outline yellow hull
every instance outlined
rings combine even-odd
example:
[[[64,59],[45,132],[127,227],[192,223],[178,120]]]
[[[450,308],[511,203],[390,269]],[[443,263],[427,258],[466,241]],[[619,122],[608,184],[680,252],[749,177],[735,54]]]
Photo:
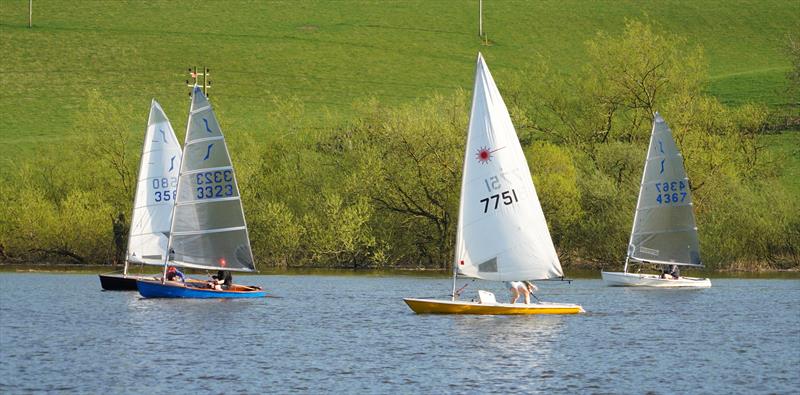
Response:
[[[484,304],[477,302],[405,298],[404,300],[415,313],[422,314],[463,314],[486,315],[522,315],[545,314],[576,314],[585,312],[581,306],[573,304],[547,303],[521,304],[508,304],[504,303]]]

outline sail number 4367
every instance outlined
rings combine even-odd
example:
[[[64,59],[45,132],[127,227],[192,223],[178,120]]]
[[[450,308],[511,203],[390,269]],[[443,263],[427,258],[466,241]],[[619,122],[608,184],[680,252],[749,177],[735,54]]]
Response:
[[[655,186],[658,192],[656,199],[657,203],[660,204],[681,203],[685,201],[687,194],[687,186],[685,181],[681,180],[680,181],[662,182],[655,183]]]
[[[498,210],[501,199],[502,198],[503,205],[510,205],[518,201],[518,199],[514,189],[509,190],[511,191],[505,191],[480,200],[480,202],[485,204],[484,207],[484,213],[488,213],[489,207],[493,206],[494,210]]]

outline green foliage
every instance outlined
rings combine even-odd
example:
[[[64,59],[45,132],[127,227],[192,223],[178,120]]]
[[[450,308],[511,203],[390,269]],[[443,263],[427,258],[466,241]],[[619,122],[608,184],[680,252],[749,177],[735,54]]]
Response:
[[[571,154],[567,149],[545,142],[536,142],[526,152],[526,156],[529,162],[529,166],[533,174],[533,181],[550,229],[551,237],[556,245],[561,246],[561,250],[568,249],[569,232],[579,221],[584,215],[583,210],[580,204],[581,196],[578,186],[577,172]]]
[[[366,196],[380,215],[372,226],[379,231],[379,238],[388,249],[387,254],[403,264],[431,266],[444,266],[451,256],[460,187],[461,167],[467,118],[465,112],[467,95],[459,93],[449,98],[438,97],[413,105],[387,109],[373,100],[362,104],[358,116],[352,124],[332,135],[320,147],[337,172],[350,175],[343,180],[343,188],[358,196]]]
[[[621,33],[599,33],[586,43],[585,61],[579,74],[567,74],[544,56],[522,72],[508,73],[499,61],[496,75],[521,139],[551,233],[564,264],[612,265],[622,263],[630,231],[654,110],[660,111],[671,127],[691,181],[704,261],[716,269],[754,266],[788,267],[797,264],[800,241],[800,205],[784,181],[793,174],[782,167],[784,156],[769,154],[777,149],[763,138],[769,109],[760,103],[731,107],[704,92],[707,67],[704,52],[681,37],[659,33],[664,29],[629,20]],[[304,97],[274,95],[239,108],[229,95],[211,96],[232,154],[256,260],[263,266],[414,267],[445,268],[452,261],[469,106],[469,93],[459,90],[449,95],[436,95],[399,105],[383,97],[357,101],[345,116],[321,113]],[[59,259],[69,261],[109,262],[113,256],[112,220],[118,212],[129,213],[143,122],[122,102],[90,90],[74,120],[74,133],[88,136],[68,147],[45,148],[36,159],[14,165],[0,188],[0,246],[8,259]],[[236,111],[244,111],[259,123],[256,130]],[[261,127],[271,134],[264,138]]]
[[[587,64],[582,75],[566,76],[539,65],[531,68],[539,70],[529,85],[519,84],[526,78],[517,78],[510,83],[512,102],[519,112],[516,117],[537,134],[572,149],[573,160],[577,165],[578,199],[582,215],[566,233],[555,220],[560,214],[550,206],[541,181],[537,181],[544,208],[562,251],[587,261],[618,262],[624,250],[638,191],[638,183],[649,137],[653,111],[660,111],[665,117],[681,150],[694,194],[695,207],[702,241],[705,226],[710,227],[710,242],[703,241],[703,247],[714,251],[704,255],[709,264],[724,267],[739,259],[755,261],[793,252],[791,245],[798,220],[781,216],[770,218],[766,213],[770,210],[755,196],[784,196],[787,188],[775,179],[781,174],[781,165],[767,153],[759,137],[764,131],[768,116],[768,110],[762,105],[748,104],[732,108],[703,93],[705,62],[702,50],[684,51],[683,39],[655,34],[651,26],[630,20],[620,36],[601,33],[587,43]],[[748,227],[733,227],[733,217],[750,212]],[[799,211],[798,203],[790,198],[781,202],[783,209]],[[726,253],[717,252],[714,246],[724,246]],[[747,250],[748,245],[762,247]],[[531,167],[535,178],[538,169]]]
[[[715,183],[705,195],[704,208],[697,222],[701,232],[701,250],[707,265],[713,269],[747,269],[771,267],[792,267],[798,264],[800,240],[798,229],[798,205],[791,195],[774,180],[762,182],[743,182],[730,175],[718,175],[719,182]]]
[[[114,251],[112,222],[118,213],[129,213],[134,185],[134,165],[139,157],[132,153],[140,149],[133,148],[132,140],[137,138],[121,126],[131,122],[123,116],[124,111],[111,104],[93,90],[86,97],[88,106],[76,118],[75,126],[88,134],[85,142],[66,147],[57,145],[42,148],[40,156],[19,166],[5,185],[9,190],[2,194],[3,220],[0,224],[0,241],[10,258],[60,260],[71,262],[110,262]]]
[[[112,256],[113,250],[112,235],[110,229],[112,210],[108,204],[94,197],[94,193],[73,189],[60,203],[48,202],[36,188],[18,190],[15,199],[2,207],[2,215],[4,219],[0,224],[0,243],[10,258],[57,260],[65,259],[72,262],[85,263],[92,261],[108,261]]]
[[[254,255],[262,262],[266,262],[279,267],[287,267],[294,263],[305,236],[305,230],[288,207],[282,202],[252,200],[248,211],[249,227],[250,238]]]
[[[365,199],[359,199],[351,205],[346,205],[341,197],[334,193],[323,193],[317,200],[321,209],[311,214],[306,214],[303,219],[307,231],[307,239],[305,245],[311,255],[312,262],[329,266],[344,265],[355,268],[369,263],[370,252],[375,247],[376,241],[369,227],[369,223],[372,213],[372,207],[366,203]]]

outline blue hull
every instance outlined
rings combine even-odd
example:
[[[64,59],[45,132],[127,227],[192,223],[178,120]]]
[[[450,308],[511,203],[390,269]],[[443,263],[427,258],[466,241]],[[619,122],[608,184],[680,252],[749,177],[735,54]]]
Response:
[[[217,290],[194,287],[181,284],[169,283],[163,284],[159,281],[138,280],[137,285],[140,294],[146,298],[182,298],[205,299],[234,298],[262,298],[266,297],[266,291],[252,287],[247,287],[237,286],[240,288],[253,288],[245,290]]]

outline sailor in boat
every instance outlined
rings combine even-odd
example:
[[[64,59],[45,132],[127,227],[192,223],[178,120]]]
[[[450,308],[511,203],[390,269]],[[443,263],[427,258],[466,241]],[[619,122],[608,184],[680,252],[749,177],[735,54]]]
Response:
[[[513,304],[518,300],[520,296],[524,296],[525,304],[530,304],[530,295],[539,289],[532,282],[528,281],[512,281],[506,283],[511,293],[511,299],[510,303]]]
[[[176,278],[180,278],[180,282],[185,282],[185,275],[174,266],[169,266],[167,270],[166,276],[166,280],[169,281],[177,281]]]
[[[232,276],[230,271],[223,270],[219,270],[215,276],[211,278],[221,285],[221,288],[226,290],[231,288],[232,282]]]
[[[676,280],[680,278],[680,273],[678,265],[673,265],[668,266],[668,269],[665,265],[662,271],[661,278],[664,279],[674,279]]]

